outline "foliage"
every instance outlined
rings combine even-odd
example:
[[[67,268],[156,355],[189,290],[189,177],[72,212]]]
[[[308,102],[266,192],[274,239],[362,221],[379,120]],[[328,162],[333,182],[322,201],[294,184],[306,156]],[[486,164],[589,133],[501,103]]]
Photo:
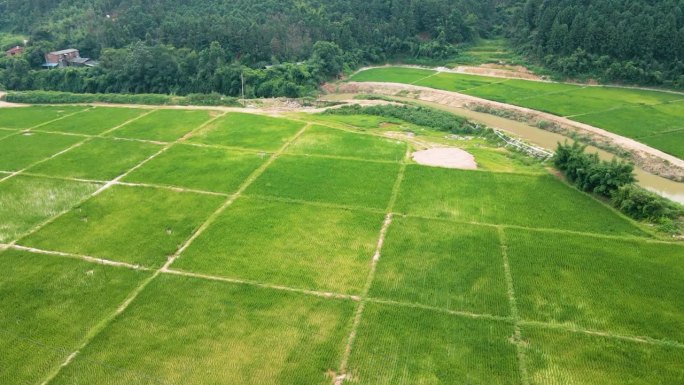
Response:
[[[594,193],[606,197],[610,197],[621,187],[635,182],[635,177],[633,173],[633,165],[624,161],[620,161],[614,158],[609,162],[600,160],[597,154],[589,154],[585,153],[586,146],[573,141],[573,144],[559,144],[553,159],[555,167],[564,173],[568,180],[576,185],[583,191]]]
[[[418,60],[444,59],[457,53],[456,45],[472,41],[479,35],[489,36],[491,26],[504,24],[495,1],[403,0],[388,2],[381,0],[346,0],[342,1],[306,0],[232,1],[206,0],[190,3],[179,0],[165,0],[160,3],[148,3],[135,0],[70,0],[27,2],[8,0],[0,3],[0,30],[29,34],[29,43],[22,57],[0,59],[0,83],[12,90],[38,89],[84,93],[152,93],[179,94],[216,92],[236,97],[242,94],[242,80],[245,79],[245,92],[249,97],[306,96],[315,91],[319,83],[363,63],[380,62],[393,58],[408,58]],[[99,59],[98,68],[71,68],[54,71],[39,70],[44,53],[67,47],[79,48],[83,56]]]
[[[684,215],[684,207],[676,203],[644,189],[638,186],[632,184],[623,186],[614,192],[612,196],[612,202],[616,208],[633,218],[640,220],[647,220],[656,221],[665,219],[676,220]]]
[[[60,104],[83,103],[139,104],[144,105],[195,105],[218,106],[238,106],[240,105],[235,98],[223,96],[215,93],[211,94],[190,94],[186,96],[177,96],[157,94],[153,94],[93,93],[81,93],[50,91],[9,91],[3,100],[10,102],[32,104]]]
[[[662,231],[677,233],[681,218],[684,217],[684,207],[658,195],[647,191],[634,184],[633,165],[614,159],[610,162],[599,160],[598,154],[585,154],[586,147],[575,142],[571,145],[559,143],[554,160],[554,165],[565,174],[568,179],[584,191],[591,192],[612,199],[612,204],[618,209],[627,215],[637,220],[646,220],[663,225]]]
[[[650,84],[684,89],[684,3],[680,0],[647,1],[619,0],[593,2],[589,4],[583,0],[528,0],[516,10],[510,33],[516,46],[521,50],[535,57],[548,67],[570,77],[587,76],[597,77],[604,81]]]
[[[393,105],[362,106],[358,105],[343,106],[337,109],[330,109],[325,112],[326,114],[341,115],[368,115],[381,116],[399,119],[410,123],[456,134],[479,134],[485,131],[481,128],[472,124],[464,118],[458,116],[447,112],[421,106]]]

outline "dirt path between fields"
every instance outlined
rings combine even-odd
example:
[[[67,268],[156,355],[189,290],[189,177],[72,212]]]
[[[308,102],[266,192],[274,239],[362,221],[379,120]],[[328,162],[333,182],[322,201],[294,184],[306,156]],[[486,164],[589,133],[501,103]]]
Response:
[[[377,94],[391,96],[400,96],[444,105],[453,107],[468,108],[479,105],[498,109],[511,111],[538,120],[543,120],[555,123],[568,130],[595,137],[599,140],[606,141],[629,152],[632,156],[635,163],[649,172],[673,180],[684,181],[684,160],[663,152],[639,142],[596,127],[551,114],[513,105],[488,100],[455,92],[445,91],[419,86],[395,83],[369,82],[348,82],[350,83],[333,84],[324,86],[325,90],[331,93],[356,93]]]

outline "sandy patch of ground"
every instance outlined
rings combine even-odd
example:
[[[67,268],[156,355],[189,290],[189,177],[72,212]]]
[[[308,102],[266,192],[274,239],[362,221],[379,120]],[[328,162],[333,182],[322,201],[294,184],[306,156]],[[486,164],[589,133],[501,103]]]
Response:
[[[418,164],[437,167],[472,170],[477,169],[477,164],[473,155],[463,150],[456,148],[434,148],[415,152],[412,155],[413,160]]]
[[[378,94],[392,96],[401,96],[440,104],[453,107],[466,107],[478,104],[504,110],[514,111],[539,120],[544,120],[556,123],[562,127],[582,134],[596,136],[631,153],[636,164],[651,173],[673,180],[684,180],[684,160],[678,158],[642,143],[590,125],[574,121],[567,118],[526,108],[484,99],[455,92],[445,91],[419,86],[395,83],[371,82],[350,82],[334,85],[334,91],[342,93],[355,93]]]

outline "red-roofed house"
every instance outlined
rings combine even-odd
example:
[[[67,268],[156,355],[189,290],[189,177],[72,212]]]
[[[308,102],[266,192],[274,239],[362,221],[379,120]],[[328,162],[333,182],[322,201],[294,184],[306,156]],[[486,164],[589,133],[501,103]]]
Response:
[[[6,55],[9,56],[14,56],[19,55],[23,52],[24,48],[20,46],[16,46],[6,51]]]

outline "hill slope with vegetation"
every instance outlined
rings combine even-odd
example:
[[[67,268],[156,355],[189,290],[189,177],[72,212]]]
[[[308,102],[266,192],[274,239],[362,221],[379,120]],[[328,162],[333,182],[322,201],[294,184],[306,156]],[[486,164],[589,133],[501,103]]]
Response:
[[[624,82],[634,84],[645,84],[684,88],[684,0],[604,0],[598,1],[576,0],[527,0],[522,6],[517,8],[511,26],[511,35],[516,46],[552,69],[572,77],[594,77],[606,82]]]
[[[249,0],[227,1],[207,0],[192,2],[173,0],[144,1],[132,0],[85,1],[81,0],[29,1],[8,0],[0,3],[0,29],[7,33],[28,35],[30,43],[23,58],[3,61],[0,82],[10,89],[44,89],[78,92],[200,93],[215,92],[236,96],[241,93],[241,74],[245,72],[248,96],[299,96],[315,89],[322,80],[341,73],[345,67],[356,67],[363,63],[405,58],[445,58],[456,53],[455,45],[473,41],[478,36],[489,34],[495,24],[501,25],[494,1],[400,0],[391,1],[365,0],[324,1],[320,0],[255,1]],[[59,73],[31,72],[43,63],[43,53],[68,47],[79,48],[83,56],[99,58],[101,65],[93,70],[71,69]]]
[[[603,0],[596,2],[581,0],[390,0],[305,0],[231,1],[207,0],[192,2],[177,0],[58,0],[0,1],[0,40],[3,50],[28,40],[24,55],[0,59],[0,87],[15,90],[35,89],[87,93],[169,93],[182,95],[214,92],[230,96],[241,95],[244,76],[246,97],[302,96],[314,93],[320,83],[363,65],[388,61],[438,64],[453,63],[463,56],[461,47],[471,45],[479,39],[507,36],[517,51],[561,76],[677,88],[684,88],[684,0]],[[41,71],[45,53],[69,47],[80,49],[82,56],[97,59],[101,65],[94,69],[70,68],[57,72]]]

